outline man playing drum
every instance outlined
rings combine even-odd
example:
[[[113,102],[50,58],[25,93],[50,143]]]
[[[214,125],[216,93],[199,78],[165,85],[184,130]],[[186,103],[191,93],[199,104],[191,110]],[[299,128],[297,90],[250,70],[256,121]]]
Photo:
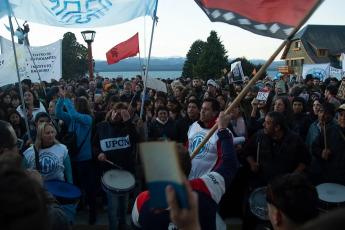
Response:
[[[326,127],[326,137],[322,131],[319,136],[314,140],[312,147],[312,153],[321,169],[321,173],[318,178],[319,180],[317,184],[322,183],[335,183],[345,185],[345,103],[338,108],[334,111],[338,112],[338,125],[330,127]]]
[[[107,113],[105,121],[98,124],[98,128],[95,135],[93,143],[93,152],[98,155],[98,159],[101,161],[109,160],[119,166],[133,174],[134,174],[135,159],[134,154],[134,147],[139,140],[139,135],[136,129],[130,118],[130,114],[127,110],[127,106],[123,103],[118,103]],[[108,208],[109,230],[118,230],[127,229],[126,222],[126,215],[128,206],[129,192],[120,196],[107,192],[108,204]],[[114,169],[110,164],[104,162],[104,172]],[[119,224],[117,219],[119,215]]]
[[[310,155],[306,146],[301,138],[287,128],[284,115],[278,112],[273,111],[268,113],[263,124],[264,128],[263,130],[259,130],[256,134],[252,136],[247,145],[245,146],[244,153],[253,173],[250,186],[250,190],[267,185],[270,180],[277,176],[289,173],[301,173],[310,162]],[[243,222],[242,229],[254,229],[258,222],[255,216],[253,216],[249,210],[248,204]]]

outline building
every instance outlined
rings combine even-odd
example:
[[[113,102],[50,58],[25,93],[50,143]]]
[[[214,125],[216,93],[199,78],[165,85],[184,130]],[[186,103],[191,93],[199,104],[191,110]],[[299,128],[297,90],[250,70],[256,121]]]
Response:
[[[282,55],[281,59],[285,61],[285,66],[279,66],[278,71],[281,73],[290,75],[301,76],[304,64],[312,64],[331,63],[331,66],[337,68],[341,68],[339,65],[341,53],[345,53],[345,26],[335,25],[307,25],[294,36],[286,46]]]

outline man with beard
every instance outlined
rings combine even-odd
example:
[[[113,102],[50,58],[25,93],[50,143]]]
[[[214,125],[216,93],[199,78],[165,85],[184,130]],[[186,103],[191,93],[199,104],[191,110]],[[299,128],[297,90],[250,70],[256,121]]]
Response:
[[[203,98],[202,97],[204,94],[205,93],[203,89],[202,88],[200,79],[198,77],[194,77],[192,83],[192,85],[195,91],[199,98]]]
[[[252,173],[251,184],[249,185],[250,191],[259,187],[266,186],[268,182],[277,176],[288,173],[302,173],[310,161],[310,156],[307,148],[300,136],[288,129],[286,124],[284,115],[278,112],[272,111],[267,114],[263,125],[264,129],[262,129],[252,136],[244,149],[244,153],[250,166]],[[250,212],[249,205],[247,205],[243,222],[242,229],[254,229],[258,221],[254,215]]]
[[[200,104],[198,101],[194,100],[190,100],[188,103],[187,108],[187,115],[176,123],[174,131],[172,138],[172,140],[174,140],[185,145],[188,139],[188,135],[187,135],[189,127],[196,121],[199,119],[200,109]]]

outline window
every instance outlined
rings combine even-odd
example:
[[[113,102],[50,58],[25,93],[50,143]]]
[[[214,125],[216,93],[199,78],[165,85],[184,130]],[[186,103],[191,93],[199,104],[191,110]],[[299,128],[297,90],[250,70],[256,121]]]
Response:
[[[300,48],[301,46],[301,45],[300,41],[296,41],[298,42],[295,42],[295,48]]]
[[[318,52],[318,56],[321,57],[327,57],[328,56],[328,52],[327,49],[319,49]]]

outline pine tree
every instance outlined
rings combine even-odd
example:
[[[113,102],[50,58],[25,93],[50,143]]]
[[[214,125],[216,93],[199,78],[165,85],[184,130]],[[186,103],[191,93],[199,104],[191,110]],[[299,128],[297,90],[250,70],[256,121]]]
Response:
[[[196,76],[194,75],[193,74],[193,69],[196,65],[199,59],[200,55],[202,51],[203,45],[204,47],[205,42],[201,40],[196,40],[191,46],[186,56],[186,60],[183,67],[182,77],[188,78],[186,77],[192,78]]]
[[[75,34],[71,32],[68,32],[64,34],[62,42],[62,74],[64,79],[68,79],[72,78],[75,79],[80,77],[84,77],[88,70],[88,51],[86,47],[78,43],[76,39]]]
[[[197,64],[193,70],[193,75],[198,76],[204,79],[208,79],[210,78],[215,79],[219,78],[224,67],[228,66],[228,60],[227,52],[224,47],[224,46],[218,37],[217,33],[215,31],[211,31],[206,43],[204,45]]]

